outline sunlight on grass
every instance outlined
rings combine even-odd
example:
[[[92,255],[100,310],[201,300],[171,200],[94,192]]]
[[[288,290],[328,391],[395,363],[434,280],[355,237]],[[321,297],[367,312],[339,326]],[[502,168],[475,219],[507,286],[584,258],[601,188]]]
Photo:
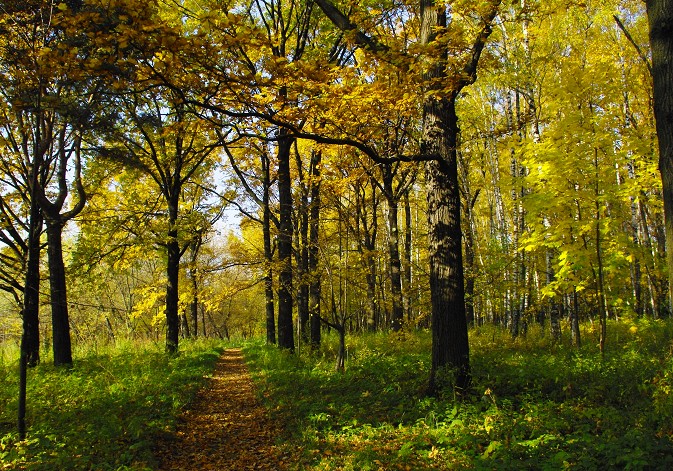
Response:
[[[182,341],[180,356],[168,357],[163,351],[163,346],[131,342],[79,352],[72,369],[56,368],[46,362],[29,371],[28,412],[28,440],[19,443],[15,430],[16,398],[16,363],[1,365],[0,376],[3,380],[0,389],[0,459],[4,469],[50,470],[63,469],[97,469],[101,470],[150,469],[154,466],[152,443],[155,438],[173,430],[176,416],[191,399],[211,370],[224,347],[221,341]]]
[[[245,351],[262,396],[274,414],[288,424],[288,447],[301,451],[297,469],[316,470],[440,469],[670,469],[673,465],[673,342],[673,321],[627,321],[610,324],[607,355],[602,359],[590,326],[584,326],[584,346],[579,350],[572,347],[567,337],[561,345],[552,345],[550,337],[534,325],[525,337],[513,340],[506,331],[490,326],[471,331],[473,382],[471,397],[457,403],[448,390],[443,398],[428,398],[423,395],[429,370],[430,339],[427,333],[377,334],[350,337],[347,370],[343,375],[333,371],[337,339],[329,336],[320,352],[293,357],[261,344],[250,344]]]

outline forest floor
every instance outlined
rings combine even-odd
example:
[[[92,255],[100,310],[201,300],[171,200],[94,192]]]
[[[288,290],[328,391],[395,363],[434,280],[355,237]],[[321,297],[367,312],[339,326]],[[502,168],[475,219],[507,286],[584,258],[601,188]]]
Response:
[[[159,470],[282,470],[287,468],[287,459],[276,444],[282,430],[280,425],[268,417],[268,412],[255,397],[254,386],[240,349],[227,349],[220,358],[208,386],[199,391],[193,404],[180,417],[175,435],[162,440],[155,448],[156,455],[160,463]]]

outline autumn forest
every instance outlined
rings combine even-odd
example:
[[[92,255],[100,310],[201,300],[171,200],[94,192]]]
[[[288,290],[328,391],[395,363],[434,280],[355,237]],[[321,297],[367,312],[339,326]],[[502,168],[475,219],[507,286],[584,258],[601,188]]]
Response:
[[[664,469],[671,464],[673,403],[672,251],[665,250],[673,237],[672,57],[670,0],[435,1],[377,0],[104,0],[1,0],[0,15],[0,410],[0,469],[153,469],[152,442],[168,429],[227,346],[241,345],[264,404],[289,428],[297,469],[543,469]],[[102,391],[101,403],[136,407],[115,414],[137,418],[136,423],[98,426],[112,442],[110,458],[83,451],[96,445],[64,444],[56,431],[74,420],[55,417],[80,403],[53,388],[72,381],[70,390]],[[632,455],[614,441],[628,429],[645,431],[629,439]],[[79,461],[59,461],[70,445]],[[146,416],[148,408],[166,415]]]

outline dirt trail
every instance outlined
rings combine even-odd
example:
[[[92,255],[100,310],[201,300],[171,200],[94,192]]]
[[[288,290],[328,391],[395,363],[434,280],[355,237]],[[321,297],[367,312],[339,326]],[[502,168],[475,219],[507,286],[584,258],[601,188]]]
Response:
[[[253,384],[240,349],[228,349],[223,353],[216,366],[214,374],[207,387],[200,391],[190,409],[184,412],[180,419],[175,437],[164,441],[156,447],[157,457],[160,461],[159,470],[218,470],[222,471],[265,470],[282,470],[286,468],[283,457],[275,444],[280,431],[280,426],[268,418],[266,411],[256,399]]]

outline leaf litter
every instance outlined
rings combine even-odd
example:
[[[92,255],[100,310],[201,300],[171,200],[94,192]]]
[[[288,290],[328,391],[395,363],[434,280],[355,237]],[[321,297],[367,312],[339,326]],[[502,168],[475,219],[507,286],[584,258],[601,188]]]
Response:
[[[282,452],[278,443],[282,430],[281,425],[269,417],[267,411],[256,398],[252,379],[243,359],[242,349],[227,349],[220,358],[208,386],[198,392],[192,406],[181,415],[174,433],[161,439],[155,448],[160,470],[217,470],[221,471],[268,470],[286,470],[289,458]]]

